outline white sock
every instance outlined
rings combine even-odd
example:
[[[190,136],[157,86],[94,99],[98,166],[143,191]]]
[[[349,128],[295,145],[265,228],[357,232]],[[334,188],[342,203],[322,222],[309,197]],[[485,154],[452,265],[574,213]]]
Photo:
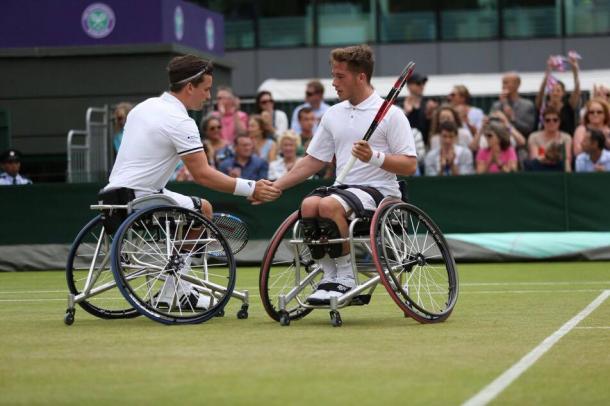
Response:
[[[322,258],[315,261],[323,268],[324,272],[323,280],[326,281],[334,282],[337,276],[337,268],[334,260],[327,255],[329,254],[324,254],[326,255]]]
[[[337,279],[354,279],[354,277],[351,259],[351,255],[348,254],[343,256],[335,258],[335,261],[337,269]]]

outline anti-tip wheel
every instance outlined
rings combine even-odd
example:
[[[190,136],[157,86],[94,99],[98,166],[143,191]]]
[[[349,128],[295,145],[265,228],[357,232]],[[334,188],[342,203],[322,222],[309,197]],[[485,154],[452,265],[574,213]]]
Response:
[[[64,318],[64,323],[69,326],[73,324],[74,322],[74,310],[67,310],[65,315]]]
[[[239,311],[237,313],[237,318],[240,319],[247,319],[248,317],[248,307],[247,305],[243,305]]]
[[[283,326],[289,326],[291,321],[289,315],[286,311],[281,311],[280,314],[280,325]]]
[[[331,323],[333,327],[338,327],[342,326],[342,320],[339,312],[334,310],[332,310],[331,312],[330,310],[330,315]]]

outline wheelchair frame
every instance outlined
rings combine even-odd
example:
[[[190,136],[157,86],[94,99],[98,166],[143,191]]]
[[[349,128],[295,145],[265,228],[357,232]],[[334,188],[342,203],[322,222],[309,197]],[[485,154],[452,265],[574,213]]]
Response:
[[[287,218],[277,230],[268,247],[262,264],[259,285],[263,304],[270,317],[286,327],[291,321],[304,317],[315,309],[329,309],[331,324],[336,327],[341,326],[342,321],[339,309],[347,306],[368,304],[377,285],[381,282],[405,315],[423,323],[439,322],[444,320],[450,315],[457,300],[458,290],[457,268],[446,242],[439,229],[422,210],[404,201],[393,198],[387,198],[379,205],[372,219],[354,218],[349,224],[348,237],[325,240],[315,240],[305,243],[300,232],[300,222],[297,211]],[[353,275],[358,285],[339,297],[331,297],[328,305],[317,305],[309,304],[299,296],[308,288],[314,289],[316,277],[324,272],[320,267],[310,265],[313,261],[299,250],[309,245],[325,245],[345,242],[349,243]],[[430,299],[422,300],[419,293],[409,295],[408,287],[412,282],[413,267],[422,272],[428,265],[425,258],[438,262],[437,251],[442,259],[447,276],[447,302],[445,308],[438,312],[432,311],[427,307],[441,306],[433,296],[443,296],[436,292],[430,292],[431,286],[426,286]],[[392,230],[388,230],[387,219],[396,210],[418,216],[424,223],[424,227],[433,234],[428,244],[427,235],[420,248],[418,239],[419,223],[415,228],[412,219],[407,219],[415,233],[410,237],[402,225],[403,235],[394,239],[386,237],[389,242],[385,248],[382,236],[392,235]],[[289,279],[294,275],[294,284],[272,299],[269,290],[274,289],[279,277],[273,283],[269,281],[273,265],[273,258],[280,249],[281,241],[290,246],[292,253],[292,263],[285,273],[290,275],[284,279]],[[358,246],[364,246],[364,252],[372,257],[374,269],[358,270],[357,250]],[[397,257],[401,247],[396,247],[397,242],[403,245],[411,245],[417,252],[410,253],[402,258]],[[360,235],[356,230],[360,224],[366,225],[366,221],[370,221],[368,236]],[[438,279],[443,279],[438,267],[431,267]],[[359,273],[370,277],[360,284]],[[386,269],[388,261],[395,261],[390,270]],[[440,287],[443,280],[435,284],[434,289]],[[385,228],[379,236],[377,228]],[[278,263],[289,262],[278,259]],[[290,238],[286,239],[287,233],[291,233]],[[434,243],[436,250],[430,250]],[[275,308],[274,300],[278,300]],[[289,308],[293,302],[295,307]],[[426,257],[426,251],[431,251]]]
[[[136,317],[142,313],[153,320],[168,324],[175,324],[182,321],[173,320],[169,317],[164,317],[149,308],[144,309],[136,303],[139,299],[132,297],[121,282],[117,280],[118,271],[114,269],[117,263],[121,263],[120,255],[114,251],[120,249],[119,244],[111,243],[111,236],[105,230],[103,223],[95,246],[83,288],[77,293],[78,289],[75,285],[73,275],[74,271],[73,267],[79,247],[87,233],[100,224],[102,216],[98,215],[83,227],[74,242],[69,256],[66,271],[68,285],[70,292],[68,296],[68,305],[64,318],[65,324],[69,325],[73,324],[75,318],[76,304],[78,304],[87,312],[101,318],[111,319]],[[222,246],[230,268],[231,281],[227,287],[212,283],[208,279],[207,262],[204,258],[205,279],[194,278],[183,273],[179,279],[191,283],[199,291],[204,291],[211,296],[211,305],[215,298],[219,301],[224,300],[224,304],[214,310],[214,314],[196,322],[202,322],[213,316],[224,316],[224,308],[230,297],[241,301],[242,305],[237,314],[238,319],[244,319],[248,318],[249,294],[248,290],[240,291],[234,290],[235,274],[235,263],[232,252],[227,249],[228,245],[221,233],[211,223],[206,225],[213,230],[217,238],[190,240],[183,238],[174,242],[193,244],[209,243],[215,241]],[[93,210],[106,211],[127,210],[127,217],[113,236],[118,235],[122,229],[126,230],[133,220],[137,218],[134,213],[146,214],[164,210],[175,210],[203,218],[200,213],[179,207],[174,200],[164,195],[156,194],[140,197],[124,205],[112,204],[98,204],[89,206]],[[121,310],[108,310],[93,305],[87,300],[115,288],[119,288],[123,296],[132,307]],[[114,277],[112,281],[107,281],[95,287],[102,272],[108,272],[112,269]],[[166,238],[168,256],[170,253],[170,240]],[[105,254],[100,264],[96,263],[103,251]],[[168,277],[159,275],[159,280]],[[151,264],[139,264],[144,267]],[[132,254],[131,259],[138,259]],[[112,261],[113,257],[119,259]]]

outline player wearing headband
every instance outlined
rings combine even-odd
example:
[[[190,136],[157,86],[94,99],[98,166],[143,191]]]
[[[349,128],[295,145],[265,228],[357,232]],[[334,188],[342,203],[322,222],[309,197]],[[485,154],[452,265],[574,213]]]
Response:
[[[361,139],[384,101],[374,90],[370,82],[374,66],[373,50],[364,45],[332,50],[330,60],[334,87],[341,102],[331,107],[325,114],[307,150],[307,155],[296,164],[293,169],[274,183],[279,189],[284,190],[302,181],[321,169],[336,156],[337,173],[340,173],[353,154],[358,159],[340,187],[318,189],[303,200],[300,211],[305,239],[318,239],[324,236],[330,239],[348,236],[348,219],[374,209],[385,196],[401,197],[396,175],[410,175],[415,172],[417,163],[413,136],[407,119],[400,109],[392,106],[368,142]],[[345,244],[311,245],[310,249],[313,257],[324,270],[324,276],[317,289],[307,300],[313,304],[327,304],[332,296],[339,296],[356,286],[349,253],[349,244]]]
[[[187,110],[201,110],[205,102],[210,99],[213,68],[211,63],[191,54],[174,58],[168,63],[169,89],[160,96],[147,99],[131,110],[127,117],[122,142],[107,185],[102,191],[99,198],[103,201],[127,200],[146,195],[160,193],[171,197],[182,207],[199,211],[210,219],[212,215],[212,206],[207,200],[178,194],[165,188],[179,161],[182,160],[196,182],[211,189],[243,196],[262,201],[268,201],[279,197],[281,192],[266,180],[255,181],[229,177],[209,165],[204,150],[197,125],[188,115]]]

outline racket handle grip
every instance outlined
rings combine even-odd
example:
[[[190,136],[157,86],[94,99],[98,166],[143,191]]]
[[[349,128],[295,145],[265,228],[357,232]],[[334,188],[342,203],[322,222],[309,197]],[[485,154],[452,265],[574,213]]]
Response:
[[[357,159],[356,157],[352,155],[346,166],[343,169],[339,175],[336,179],[337,183],[343,184],[343,181],[355,163]]]

